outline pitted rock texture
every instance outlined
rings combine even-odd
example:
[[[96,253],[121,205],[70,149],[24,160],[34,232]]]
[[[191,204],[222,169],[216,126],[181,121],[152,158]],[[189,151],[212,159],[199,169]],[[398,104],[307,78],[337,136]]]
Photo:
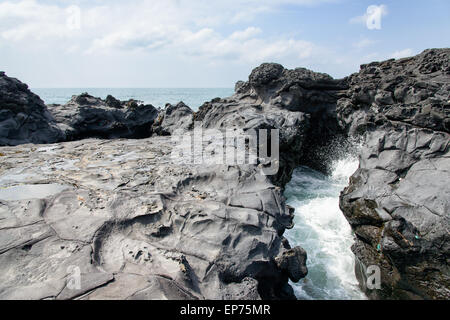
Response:
[[[346,79],[350,88],[339,102],[338,112],[340,124],[352,134],[359,133],[378,128],[384,124],[397,123],[435,131],[450,132],[450,86],[449,82],[450,70],[450,49],[430,49],[414,57],[397,60],[389,60],[382,62],[375,62],[361,66],[361,71]]]
[[[341,195],[341,208],[358,236],[353,249],[360,263],[357,269],[361,284],[371,298],[404,299],[450,299],[450,183],[449,129],[450,113],[450,49],[431,49],[415,57],[363,65],[360,72],[347,78],[350,87],[347,96],[338,101],[338,116],[341,124],[352,134],[364,133],[360,156],[360,167],[350,180],[350,184]],[[381,290],[369,290],[365,285],[366,279],[365,269],[372,265],[379,266],[381,270]]]
[[[146,138],[152,135],[152,125],[157,116],[158,112],[152,105],[145,105],[134,100],[124,101],[120,101],[109,95],[105,100],[85,94],[73,96],[71,100],[64,105],[49,105],[48,107],[66,137],[66,141],[70,141],[93,137],[109,139],[114,138]]]
[[[201,121],[203,126],[207,128],[224,129],[237,127],[245,131],[251,129],[279,129],[280,141],[280,170],[278,175],[274,177],[274,181],[277,185],[284,186],[290,179],[293,170],[300,164],[309,165],[326,172],[326,162],[318,158],[319,154],[315,151],[326,145],[337,135],[341,133],[336,116],[336,106],[338,98],[347,85],[344,81],[334,79],[329,75],[315,72],[302,68],[289,70],[278,64],[270,63],[265,63],[253,70],[247,82],[237,82],[234,95],[225,99],[215,99],[204,104],[195,115],[195,121]]]
[[[154,137],[143,140],[87,140],[49,145],[27,145],[1,148],[0,161],[0,299],[254,299],[295,298],[287,282],[289,276],[298,281],[297,266],[305,273],[304,260],[286,261],[281,269],[275,261],[291,248],[282,235],[286,227],[292,226],[292,212],[285,204],[280,188],[275,186],[252,165],[232,166],[186,165],[171,156],[173,144],[170,137]],[[79,268],[81,283],[79,288],[70,285],[75,268]]]
[[[65,138],[62,132],[58,129],[52,116],[48,111],[43,101],[29,90],[27,85],[14,78],[7,77],[4,72],[0,72],[0,146],[17,145],[27,143],[52,143],[64,140]]]

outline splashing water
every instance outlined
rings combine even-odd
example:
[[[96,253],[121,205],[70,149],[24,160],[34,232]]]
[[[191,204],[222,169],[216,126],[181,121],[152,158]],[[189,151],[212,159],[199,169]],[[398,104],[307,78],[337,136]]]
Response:
[[[307,167],[300,167],[295,170],[291,181],[286,187],[285,195],[288,200],[287,203],[296,209],[294,221],[295,225],[293,229],[287,231],[285,235],[292,246],[301,245],[308,253],[307,265],[309,270],[308,276],[297,284],[291,283],[298,299],[308,299],[333,300],[340,299],[367,299],[360,289],[354,272],[355,260],[351,247],[354,241],[354,237],[350,226],[339,208],[339,193],[347,186],[349,177],[358,169],[358,161],[355,157],[343,160],[334,162],[332,175],[328,176],[322,174]]]

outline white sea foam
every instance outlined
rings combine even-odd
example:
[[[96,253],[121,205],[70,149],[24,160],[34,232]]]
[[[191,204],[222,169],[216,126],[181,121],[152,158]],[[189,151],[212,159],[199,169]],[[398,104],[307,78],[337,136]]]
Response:
[[[332,165],[333,170],[332,171],[331,177],[334,182],[338,184],[342,184],[346,185],[348,182],[349,177],[358,169],[359,163],[358,159],[355,157],[351,156],[347,158],[335,161]]]
[[[295,227],[285,233],[292,246],[300,245],[308,252],[308,258],[307,263],[309,270],[308,276],[297,284],[292,284],[297,297],[301,299],[365,299],[365,295],[359,289],[354,270],[355,258],[350,248],[354,241],[352,230],[339,208],[339,192],[348,184],[348,178],[358,169],[358,162],[354,157],[337,161],[333,165],[333,173],[328,177],[306,167],[301,167],[295,170],[292,180],[286,187],[286,195],[288,199],[288,204],[296,208]]]

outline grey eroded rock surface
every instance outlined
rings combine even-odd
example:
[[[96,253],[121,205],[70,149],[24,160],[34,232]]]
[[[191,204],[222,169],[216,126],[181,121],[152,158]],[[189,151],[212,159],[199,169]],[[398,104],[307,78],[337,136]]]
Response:
[[[109,139],[110,138],[147,138],[152,134],[151,127],[158,114],[157,110],[151,105],[144,105],[134,100],[124,101],[120,101],[109,95],[105,100],[85,94],[73,96],[71,100],[64,105],[49,105],[48,108],[57,121],[59,126],[66,136],[66,140],[69,141],[92,137]]]
[[[381,266],[382,290],[365,290],[371,298],[408,299],[422,298],[429,299],[450,299],[450,293],[450,158],[449,154],[450,128],[450,49],[427,50],[416,57],[370,64],[362,66],[361,71],[347,78],[350,87],[347,96],[338,101],[338,116],[341,123],[352,134],[364,133],[364,140],[360,154],[360,167],[350,180],[350,184],[341,195],[341,208],[358,237],[352,249],[361,263],[362,270],[371,265]],[[358,271],[361,283],[365,282],[364,272]]]
[[[194,113],[191,109],[182,102],[181,102],[176,105],[167,104],[165,108],[159,112],[158,117],[153,125],[153,132],[158,135],[170,135],[174,134],[176,130],[180,130],[184,131],[191,130],[194,125],[193,121]]]
[[[232,299],[293,298],[287,282],[290,275],[294,281],[299,279],[298,266],[304,275],[307,271],[303,257],[288,259],[280,268],[274,260],[291,248],[281,234],[292,224],[292,211],[285,205],[280,188],[275,186],[252,165],[232,166],[187,165],[173,162],[171,156],[173,144],[170,137],[153,137],[145,140],[100,140],[92,139],[48,145],[26,145],[2,148],[0,162],[0,299]],[[73,267],[80,267],[81,287],[74,290],[68,285]],[[11,189],[21,196],[11,197]]]
[[[52,143],[64,140],[62,132],[58,129],[52,116],[48,111],[43,101],[29,90],[27,85],[16,79],[6,76],[4,72],[0,72],[0,146],[13,145],[17,145],[27,143]]]

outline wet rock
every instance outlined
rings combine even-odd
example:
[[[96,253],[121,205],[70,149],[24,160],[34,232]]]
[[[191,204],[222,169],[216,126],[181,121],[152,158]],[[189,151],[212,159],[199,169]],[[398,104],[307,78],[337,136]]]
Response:
[[[371,298],[408,299],[450,299],[450,272],[448,261],[450,254],[450,190],[449,186],[450,176],[449,148],[450,94],[450,49],[430,49],[415,57],[363,65],[360,72],[347,78],[350,88],[347,93],[338,103],[338,117],[341,124],[352,134],[363,134],[363,142],[360,154],[360,167],[350,179],[350,185],[343,191],[340,201],[341,208],[358,236],[353,249],[359,261],[361,284]],[[365,283],[364,270],[372,264],[381,268],[381,290],[369,290]]]
[[[302,247],[297,247],[285,251],[275,259],[277,266],[282,270],[286,272],[290,280],[297,282],[308,274],[308,270],[306,266],[307,253]]]

